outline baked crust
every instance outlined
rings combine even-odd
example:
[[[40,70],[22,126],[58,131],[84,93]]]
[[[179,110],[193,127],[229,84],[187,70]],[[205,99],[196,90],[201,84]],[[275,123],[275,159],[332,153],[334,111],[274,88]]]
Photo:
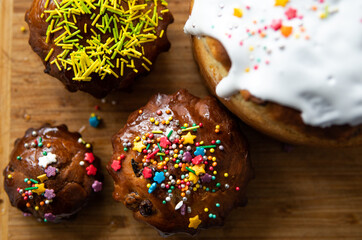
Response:
[[[134,61],[135,68],[139,71],[137,73],[129,68],[125,68],[123,77],[117,78],[113,75],[107,75],[103,80],[95,73],[91,73],[92,80],[88,82],[86,81],[75,81],[71,79],[74,77],[73,71],[67,71],[62,67],[61,72],[55,64],[50,64],[54,57],[62,53],[63,49],[55,45],[54,40],[65,31],[64,30],[51,34],[49,43],[46,43],[46,34],[49,23],[46,22],[46,17],[41,18],[44,8],[46,0],[34,0],[29,10],[26,12],[25,19],[29,26],[30,34],[29,43],[35,53],[39,55],[45,67],[44,72],[60,80],[70,92],[74,92],[78,90],[84,91],[89,93],[95,97],[100,98],[104,97],[110,92],[115,89],[122,89],[126,88],[136,79],[146,75],[149,73],[142,65],[142,59]],[[162,14],[163,19],[155,29],[157,37],[163,29],[165,32],[161,38],[159,36],[155,41],[142,44],[144,48],[144,56],[153,63],[155,63],[157,56],[162,52],[168,51],[170,47],[166,32],[168,25],[173,22],[173,16],[169,11]],[[81,19],[78,16],[77,24],[79,29],[83,29],[84,24],[91,26],[93,20],[84,17],[84,14]],[[86,40],[92,37],[92,31],[86,33],[82,32],[84,39],[79,42],[86,46]],[[52,47],[55,50],[52,56],[47,62],[45,59]],[[157,9],[159,13],[167,8],[161,4],[158,4]],[[114,35],[107,32],[101,36],[105,39]],[[55,3],[51,0],[48,9],[55,9]],[[149,9],[153,7],[154,2],[148,2]],[[116,61],[112,60],[112,64],[116,66]],[[118,67],[116,72],[121,71]],[[141,4],[145,0],[140,0]],[[154,64],[149,68],[152,69]]]
[[[206,228],[222,225],[227,214],[235,207],[244,205],[246,201],[245,193],[247,184],[253,176],[246,143],[237,123],[231,115],[221,107],[215,98],[211,97],[200,99],[190,94],[184,89],[172,95],[156,94],[143,109],[141,114],[137,110],[129,116],[127,123],[118,133],[113,136],[112,141],[114,150],[112,160],[108,163],[107,168],[114,180],[114,187],[113,198],[117,201],[122,202],[134,212],[134,217],[151,225],[158,229],[161,233],[166,235],[179,232],[194,234],[201,228]],[[191,208],[191,213],[181,214],[179,210],[175,210],[175,206],[181,201],[180,192],[176,186],[171,201],[165,204],[161,203],[167,195],[167,191],[159,187],[152,193],[148,193],[147,183],[152,183],[142,175],[142,162],[144,154],[129,150],[125,153],[123,143],[127,140],[132,143],[135,137],[156,130],[165,131],[172,128],[175,133],[181,128],[177,126],[177,119],[181,127],[185,123],[202,123],[203,127],[195,132],[191,131],[196,137],[195,141],[203,140],[207,146],[212,140],[219,139],[224,148],[223,152],[216,148],[213,154],[206,154],[217,158],[217,165],[215,169],[218,173],[214,182],[205,183],[201,180],[201,184],[210,188],[209,192],[200,189],[195,192],[191,191],[191,195],[186,195],[188,199],[183,203]],[[148,119],[152,118],[159,119],[168,119],[171,115],[173,119],[168,126],[161,124],[157,127]],[[197,229],[189,228],[189,218],[194,217],[197,213],[202,222]],[[174,161],[167,162],[168,172],[178,179],[181,175],[180,171],[174,169]],[[112,163],[124,153],[125,157],[122,161],[122,168],[116,172],[112,167]],[[221,185],[216,192],[210,192],[215,186],[215,181],[219,182]],[[220,131],[217,135],[214,131],[216,125],[220,125]],[[209,218],[208,213],[217,214],[215,219]],[[190,145],[194,157],[195,145]],[[144,205],[148,206],[149,211],[146,215]],[[215,207],[215,203],[220,203],[221,207]],[[206,174],[211,172],[205,166]],[[228,178],[222,175],[228,171]],[[204,208],[208,208],[209,212],[205,213]],[[224,184],[230,184],[227,190]],[[172,113],[165,113],[168,109]],[[136,164],[139,168],[132,168]],[[181,174],[189,173],[187,170]],[[213,161],[209,161],[210,167]],[[155,113],[161,111],[160,115]],[[239,186],[239,191],[235,190]]]
[[[297,144],[316,146],[335,147],[362,145],[361,125],[353,127],[347,125],[339,126],[334,126],[325,128],[315,127],[304,124],[299,111],[271,102],[265,102],[258,99],[245,90],[239,92],[228,99],[221,98],[216,95],[215,89],[218,84],[228,73],[231,63],[226,51],[219,41],[208,37],[203,37],[199,38],[192,36],[193,51],[195,59],[210,91],[216,97],[231,111],[246,123],[262,132],[282,141]]]
[[[62,125],[54,127],[47,124],[38,129],[29,128],[23,137],[16,140],[10,157],[10,161],[3,173],[4,177],[4,186],[9,198],[11,204],[19,209],[26,215],[32,215],[40,220],[44,220],[46,212],[55,215],[54,223],[61,220],[71,217],[83,207],[94,193],[92,186],[96,180],[101,182],[103,178],[100,169],[100,160],[95,155],[92,164],[97,170],[96,175],[87,175],[87,168],[90,164],[85,160],[85,153],[92,153],[92,148],[86,148],[84,144],[77,141],[82,136],[78,133],[73,133],[69,132],[66,126]],[[38,159],[44,155],[43,152],[50,152],[56,155],[57,162],[47,165],[59,170],[54,176],[50,176],[43,182],[46,189],[50,189],[54,191],[55,196],[50,204],[44,204],[44,202],[47,198],[39,194],[33,193],[33,199],[28,198],[26,201],[18,190],[21,189],[25,193],[25,189],[32,186],[23,179],[32,179],[38,181],[39,185],[42,181],[37,177],[45,174],[45,168],[38,165]],[[40,144],[39,138],[42,138],[42,146],[30,146],[35,140]],[[83,167],[79,162],[84,161]],[[32,135],[34,131],[37,135]],[[19,155],[22,159],[17,159]],[[35,207],[40,207],[36,211]]]

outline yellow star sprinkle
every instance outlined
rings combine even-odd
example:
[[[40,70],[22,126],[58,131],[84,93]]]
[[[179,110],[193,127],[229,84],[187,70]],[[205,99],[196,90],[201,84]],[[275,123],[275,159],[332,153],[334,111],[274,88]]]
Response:
[[[48,180],[48,178],[46,174],[44,174],[37,177],[41,182],[47,181],[45,180]]]
[[[200,174],[201,173],[205,173],[205,168],[204,170],[205,165],[203,164],[198,164],[198,165],[191,167],[190,168],[195,171],[196,175],[199,176]]]
[[[198,176],[191,172],[189,172],[189,181],[194,182],[192,183],[196,184],[199,178]]]
[[[37,187],[37,189],[34,189],[31,191],[37,194],[40,195],[45,192],[45,190],[44,183],[40,183],[42,184],[35,184],[35,187]]]
[[[286,5],[289,1],[290,0],[275,0],[275,6],[281,6],[285,7]]]
[[[134,145],[133,149],[131,149],[137,151],[141,153],[143,149],[147,148],[146,147],[143,143],[142,141],[137,141],[139,142],[135,142]]]
[[[197,136],[193,135],[189,132],[187,134],[182,136],[184,140],[183,144],[185,145],[186,144],[194,144],[194,140],[196,137]]]
[[[199,215],[194,216],[196,217],[190,218],[189,219],[189,223],[188,227],[191,228],[197,229],[200,224],[202,221],[199,219]]]
[[[243,11],[239,8],[234,8],[234,16],[239,17],[237,18],[242,18],[243,14]]]

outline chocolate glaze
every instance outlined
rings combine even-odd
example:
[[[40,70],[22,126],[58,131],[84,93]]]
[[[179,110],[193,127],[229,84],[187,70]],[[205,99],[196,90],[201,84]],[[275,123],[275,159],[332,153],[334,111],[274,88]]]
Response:
[[[214,97],[200,99],[190,94],[185,90],[181,90],[173,95],[156,94],[142,110],[142,114],[135,110],[129,117],[127,123],[112,139],[114,151],[112,159],[106,167],[114,180],[114,188],[113,196],[116,201],[122,202],[133,211],[136,219],[144,221],[158,229],[161,233],[166,235],[179,232],[194,234],[198,232],[200,228],[206,228],[223,225],[226,215],[235,207],[244,205],[246,201],[245,193],[247,184],[253,176],[251,165],[248,155],[247,145],[237,123],[228,112],[221,107]],[[137,175],[137,169],[143,169],[142,161],[144,155],[130,148],[126,153],[122,144],[126,140],[133,142],[135,137],[154,130],[160,130],[164,132],[170,128],[176,131],[180,129],[175,121],[179,119],[180,127],[185,123],[203,123],[203,127],[192,133],[197,136],[195,141],[204,141],[206,145],[213,140],[219,139],[224,147],[224,151],[217,150],[211,155],[217,157],[217,165],[214,169],[218,171],[217,178],[209,183],[202,183],[207,187],[215,187],[215,181],[221,183],[221,187],[215,193],[199,190],[188,195],[188,199],[180,210],[175,210],[175,206],[181,199],[179,190],[174,190],[174,197],[165,204],[161,203],[167,195],[166,191],[158,186],[154,192],[150,194],[146,185],[150,180],[145,179],[143,175]],[[148,120],[152,117],[160,120],[169,118],[171,115],[173,119],[168,126],[161,124],[157,127]],[[113,161],[122,154],[126,155],[122,162],[122,168],[116,172],[111,165]],[[189,218],[199,215],[201,223],[197,229],[189,228]],[[176,171],[170,161],[168,165],[168,172],[180,179],[180,171]],[[214,131],[216,125],[221,125],[221,130],[217,135]],[[217,215],[216,219],[208,218],[210,212]],[[138,168],[132,166],[132,159],[139,164]],[[186,205],[191,207],[191,213],[187,212]],[[159,110],[163,111],[161,115],[155,114]],[[192,145],[192,156],[195,149],[195,145]],[[220,203],[221,207],[215,207],[215,203]],[[227,178],[223,176],[226,171],[229,175]],[[171,114],[165,113],[167,109],[171,110]],[[224,184],[229,184],[230,188],[226,189]],[[209,212],[204,213],[204,208],[208,208]],[[236,191],[237,186],[240,190]]]
[[[100,161],[96,156],[92,164],[97,168],[97,172],[95,176],[87,175],[86,167],[91,164],[84,160],[85,153],[92,152],[92,148],[86,148],[84,144],[77,141],[82,136],[78,133],[73,133],[69,132],[66,126],[62,125],[54,127],[47,124],[38,129],[29,128],[22,139],[17,139],[10,157],[10,161],[3,173],[5,179],[4,184],[5,190],[9,197],[10,203],[25,213],[30,213],[35,217],[43,220],[46,213],[51,213],[56,216],[55,222],[68,218],[80,210],[87,202],[93,194],[92,184],[96,180],[101,181],[103,177],[100,170]],[[44,182],[45,188],[54,190],[55,196],[52,203],[40,206],[40,202],[45,200],[45,198],[33,193],[34,199],[26,201],[16,189],[18,188],[24,189],[30,187],[24,180],[25,178],[32,179],[39,181],[37,177],[45,173],[45,169],[38,165],[38,158],[42,156],[44,151],[56,154],[57,162],[49,165],[58,169],[58,173]],[[38,139],[42,137],[43,147],[32,147],[31,142]],[[34,130],[38,134],[35,136],[31,135]],[[25,206],[28,201],[32,207]],[[81,161],[84,161],[84,166],[79,165]],[[29,149],[23,145],[29,143]],[[7,178],[9,174],[13,175],[11,179]],[[34,208],[35,206],[39,206],[38,212]],[[21,156],[21,160],[17,160],[17,156]],[[50,145],[49,149],[47,146],[48,142]]]
[[[46,43],[46,34],[49,23],[46,22],[46,17],[41,18],[41,15],[44,11],[44,7],[46,0],[34,0],[29,10],[26,12],[25,19],[29,26],[30,34],[29,43],[34,51],[39,55],[45,66],[44,72],[49,74],[54,77],[59,79],[69,91],[74,92],[78,90],[84,91],[89,93],[95,97],[100,98],[104,97],[114,89],[123,89],[127,87],[132,83],[134,79],[147,75],[148,71],[142,67],[142,61],[135,59],[134,63],[138,73],[128,68],[124,68],[124,76],[119,78],[112,75],[107,75],[103,80],[95,73],[91,74],[92,80],[88,82],[84,81],[77,81],[71,80],[74,76],[73,70],[67,71],[63,69],[60,72],[55,64],[49,64],[64,50],[56,46],[52,40],[56,38],[64,32],[64,30],[59,31],[51,35],[49,43]],[[169,24],[173,22],[173,15],[169,12],[161,13],[161,10],[167,9],[159,2],[157,9],[159,14],[164,18],[155,29],[157,37],[163,29],[165,33],[160,39],[159,37],[153,42],[141,44],[144,48],[144,56],[153,63],[151,70],[157,57],[162,52],[169,51],[170,44],[167,38],[166,31]],[[87,40],[92,35],[90,30],[85,34],[82,27],[87,23],[90,27],[92,22],[88,16],[83,15],[77,18],[77,26],[81,31],[81,35],[85,38],[79,43],[85,46]],[[99,33],[104,41],[113,35],[109,33],[103,34],[96,27],[94,30]],[[47,61],[44,60],[49,52],[54,47],[54,52],[51,58]],[[55,3],[51,0],[48,9],[55,9]],[[146,11],[154,6],[153,1],[147,2],[149,6]],[[146,0],[140,0],[139,3],[142,4]],[[115,59],[111,62],[115,65]],[[119,69],[114,71],[119,72]],[[128,7],[125,5],[125,9]]]

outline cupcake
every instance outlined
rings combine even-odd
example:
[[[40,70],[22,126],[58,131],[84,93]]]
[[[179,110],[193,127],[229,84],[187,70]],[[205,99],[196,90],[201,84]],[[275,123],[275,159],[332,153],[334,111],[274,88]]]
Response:
[[[192,12],[185,26],[185,32],[192,35],[192,40],[194,55],[207,84],[212,93],[218,97],[222,103],[245,122],[265,133],[284,141],[298,144],[330,146],[350,146],[362,144],[361,124],[362,120],[362,69],[360,65],[362,58],[360,39],[362,39],[361,20],[358,13],[362,10],[362,3],[351,4],[347,1],[333,0],[319,1],[309,0],[305,1],[283,0],[240,1],[236,0],[193,0],[192,5]]]
[[[121,202],[134,213],[135,218],[145,222],[154,227],[163,235],[169,235],[175,233],[196,234],[200,229],[223,225],[225,218],[232,209],[246,204],[246,186],[253,174],[249,158],[247,145],[237,123],[230,114],[223,109],[213,97],[201,99],[190,94],[184,89],[172,95],[157,94],[149,101],[147,105],[129,116],[127,123],[112,139],[114,154],[106,167],[114,180],[114,188],[113,197],[116,201]]]
[[[166,35],[168,25],[173,22],[173,18],[167,7],[167,2],[163,0],[128,0],[110,1],[86,0],[74,1],[34,0],[32,5],[26,14],[25,19],[29,26],[30,34],[29,43],[34,51],[39,55],[45,66],[45,72],[60,80],[70,92],[79,90],[87,92],[98,98],[105,97],[111,90],[125,88],[131,84],[135,79],[145,75],[150,72],[158,55],[171,47]]]
[[[100,171],[100,160],[92,153],[92,149],[90,144],[83,141],[79,133],[70,133],[65,125],[54,127],[49,125],[45,125],[38,129],[29,128],[26,132],[23,138],[16,140],[15,145],[10,157],[10,161],[4,171],[4,184],[5,190],[8,195],[11,205],[21,210],[25,216],[33,216],[41,221],[48,222],[57,222],[69,218],[79,211],[88,201],[95,192],[100,192],[102,188],[102,181],[103,177]]]

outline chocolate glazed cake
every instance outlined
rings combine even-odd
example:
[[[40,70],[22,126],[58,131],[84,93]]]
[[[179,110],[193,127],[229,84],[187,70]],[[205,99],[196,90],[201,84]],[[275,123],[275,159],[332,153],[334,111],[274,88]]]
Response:
[[[181,232],[191,234],[197,233],[200,229],[223,225],[225,218],[232,209],[246,204],[246,186],[253,175],[246,142],[236,122],[231,115],[222,108],[214,98],[210,97],[203,99],[198,98],[190,94],[184,89],[172,95],[158,94],[151,99],[146,106],[130,115],[126,124],[112,139],[114,151],[111,160],[106,167],[114,180],[114,189],[113,196],[115,200],[124,203],[126,207],[134,212],[134,217],[153,226],[165,235]]]
[[[38,129],[28,129],[23,138],[17,139],[10,157],[10,161],[3,173],[5,179],[4,186],[9,198],[11,205],[21,210],[25,216],[33,216],[44,222],[57,222],[61,220],[69,218],[79,211],[88,201],[94,193],[101,191],[103,177],[100,171],[100,161],[92,152],[92,148],[90,144],[84,142],[79,133],[73,133],[69,132],[66,126],[62,125],[55,127],[49,125],[45,125]]]
[[[123,0],[111,1],[101,0],[80,1],[77,5],[75,1],[34,0],[32,5],[26,14],[25,18],[30,30],[29,43],[34,51],[39,55],[45,66],[45,72],[60,80],[70,92],[79,90],[87,92],[98,98],[105,97],[111,90],[124,88],[130,85],[135,79],[145,75],[153,68],[155,60],[160,53],[168,50],[170,46],[166,33],[168,25],[173,22],[173,18],[167,7],[167,2],[163,0],[152,1],[146,0]]]

